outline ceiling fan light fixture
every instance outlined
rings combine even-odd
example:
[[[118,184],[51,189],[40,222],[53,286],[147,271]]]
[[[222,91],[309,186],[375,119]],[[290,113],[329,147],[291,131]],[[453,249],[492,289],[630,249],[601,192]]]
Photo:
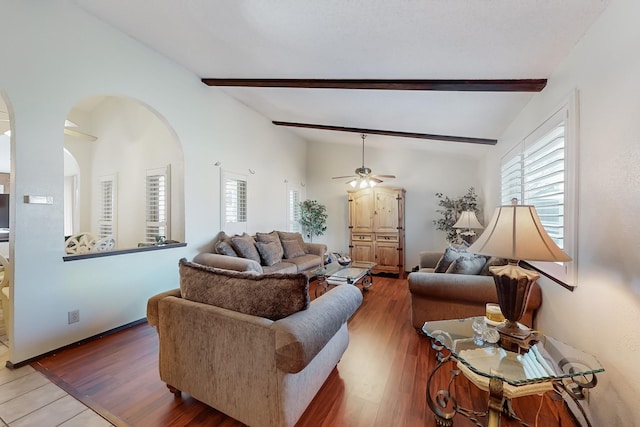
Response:
[[[367,135],[363,134],[361,135],[362,141],[362,166],[355,169],[355,176],[339,176],[333,177],[333,179],[352,178],[346,182],[350,187],[362,189],[367,188],[371,188],[378,184],[383,182],[382,178],[395,178],[395,175],[374,175],[371,169],[364,165],[364,141]]]

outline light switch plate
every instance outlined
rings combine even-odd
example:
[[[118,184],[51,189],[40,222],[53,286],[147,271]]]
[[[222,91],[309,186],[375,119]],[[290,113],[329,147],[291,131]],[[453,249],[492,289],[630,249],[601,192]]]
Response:
[[[24,198],[24,203],[31,204],[53,204],[53,196],[49,196],[29,195],[25,195]]]

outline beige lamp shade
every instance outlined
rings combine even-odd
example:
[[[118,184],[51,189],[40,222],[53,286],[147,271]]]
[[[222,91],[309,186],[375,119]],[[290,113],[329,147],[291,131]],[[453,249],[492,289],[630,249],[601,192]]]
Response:
[[[524,205],[507,205],[497,207],[490,221],[485,230],[469,248],[468,251],[514,260],[543,261],[553,261],[557,262],[570,261],[571,259],[563,250],[559,248],[547,233],[541,223],[534,206]]]
[[[474,211],[463,211],[460,216],[457,222],[453,226],[453,228],[470,229],[482,229],[483,227],[479,222]]]

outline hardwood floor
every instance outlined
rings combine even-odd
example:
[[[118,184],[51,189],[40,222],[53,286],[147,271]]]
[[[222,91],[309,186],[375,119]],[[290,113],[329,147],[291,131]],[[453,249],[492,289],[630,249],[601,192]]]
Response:
[[[428,339],[415,331],[410,324],[409,297],[406,280],[375,276],[373,288],[364,293],[363,304],[349,322],[350,344],[337,368],[331,374],[298,423],[298,427],[339,426],[435,426],[434,418],[425,401],[425,386],[428,375],[435,366],[435,356]],[[155,330],[145,323],[41,359],[32,365],[68,392],[117,426],[240,426],[244,425],[182,393],[182,398],[175,398],[159,379],[157,363],[158,341]],[[535,425],[538,412],[537,426],[576,426],[563,401],[551,393],[516,399],[512,403],[516,412],[531,426]],[[487,393],[479,390],[460,374],[454,382],[453,394],[461,405],[482,411],[486,410]],[[444,388],[449,378],[449,369],[441,369],[437,378],[439,387]],[[458,414],[455,418],[455,426],[472,426],[477,425]],[[521,424],[502,416],[502,426],[516,426]],[[316,283],[312,281],[310,295],[314,293]]]

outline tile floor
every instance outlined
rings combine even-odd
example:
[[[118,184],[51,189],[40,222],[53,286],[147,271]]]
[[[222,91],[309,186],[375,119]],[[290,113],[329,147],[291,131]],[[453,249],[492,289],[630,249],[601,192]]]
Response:
[[[0,427],[54,427],[58,426],[71,427],[108,427],[113,425],[48,380],[45,376],[28,365],[12,370],[5,367],[8,359],[8,351],[2,318],[2,312],[0,308]]]

